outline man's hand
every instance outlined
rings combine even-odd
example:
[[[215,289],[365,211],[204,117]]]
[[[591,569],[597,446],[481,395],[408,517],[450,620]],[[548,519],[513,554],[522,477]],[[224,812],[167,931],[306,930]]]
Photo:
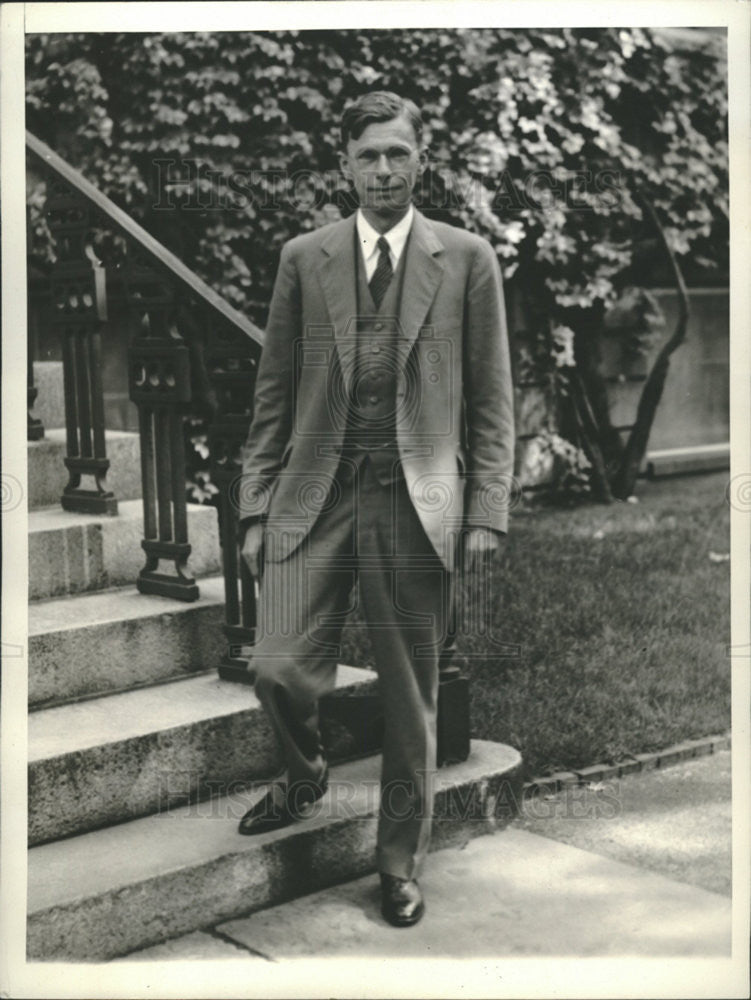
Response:
[[[491,559],[497,560],[505,548],[506,536],[487,528],[476,527],[470,529],[466,535],[464,547],[464,565],[466,569],[471,571]]]
[[[249,526],[246,531],[241,552],[244,559],[251,573],[257,581],[260,577],[260,554],[263,542],[263,537],[264,529],[262,523],[258,522]]]

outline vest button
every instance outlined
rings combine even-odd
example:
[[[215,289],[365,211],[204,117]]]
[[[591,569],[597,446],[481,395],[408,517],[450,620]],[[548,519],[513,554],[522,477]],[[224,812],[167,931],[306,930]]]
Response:
[[[377,322],[374,326],[374,328],[376,332],[380,332],[383,328],[383,323],[379,322]]]
[[[369,398],[369,402],[372,404],[377,404],[379,401],[379,397],[375,395],[370,395]]]
[[[380,352],[380,348],[378,344],[373,344],[371,347],[371,353],[376,354]]]

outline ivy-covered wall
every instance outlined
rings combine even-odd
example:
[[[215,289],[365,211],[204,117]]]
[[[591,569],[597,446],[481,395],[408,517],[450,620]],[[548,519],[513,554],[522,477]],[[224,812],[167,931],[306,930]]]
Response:
[[[660,320],[658,308],[638,289],[670,281],[659,241],[643,216],[641,198],[649,198],[689,283],[721,284],[726,280],[728,231],[726,66],[723,33],[712,30],[604,29],[468,29],[69,35],[28,36],[27,125],[140,221],[235,306],[263,327],[281,246],[290,236],[350,213],[355,204],[337,169],[338,119],[347,101],[366,90],[385,88],[412,98],[423,109],[431,158],[417,201],[428,214],[481,233],[495,247],[508,287],[517,385],[534,383],[555,400],[564,394],[593,326],[619,299],[637,303],[641,323],[623,326],[622,335],[635,350]],[[29,195],[32,258],[42,271],[51,254],[41,209],[43,186],[33,177]],[[580,444],[569,435],[571,465],[575,469]]]

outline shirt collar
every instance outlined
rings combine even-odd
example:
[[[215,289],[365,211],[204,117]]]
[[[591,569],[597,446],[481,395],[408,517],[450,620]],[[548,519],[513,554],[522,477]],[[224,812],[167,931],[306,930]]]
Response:
[[[358,208],[356,215],[356,222],[358,241],[362,249],[364,260],[366,261],[377,252],[377,242],[381,235],[385,236],[389,244],[392,257],[398,262],[407,240],[414,217],[414,206],[410,204],[407,214],[398,223],[385,233],[381,234],[370,225],[363,215],[362,210]]]

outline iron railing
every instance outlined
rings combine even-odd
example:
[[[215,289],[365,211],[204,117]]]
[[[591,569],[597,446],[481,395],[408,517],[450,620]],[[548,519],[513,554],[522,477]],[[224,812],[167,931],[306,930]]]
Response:
[[[198,409],[211,411],[209,433],[213,479],[219,491],[219,522],[225,586],[227,651],[222,665],[245,670],[245,661],[235,654],[239,645],[253,642],[255,615],[254,584],[238,556],[237,515],[228,497],[231,480],[241,472],[241,453],[251,420],[254,382],[264,333],[224,300],[163,245],[41,140],[27,131],[25,144],[35,166],[43,171],[47,186],[45,210],[57,257],[51,271],[53,321],[62,342],[68,481],[61,498],[62,507],[75,512],[117,514],[117,499],[105,484],[109,465],[106,448],[102,377],[102,350],[107,348],[109,289],[118,282],[137,328],[128,350],[130,398],[138,407],[144,528],[141,544],[147,558],[136,583],[140,591],[194,601],[200,593],[190,572],[183,421]],[[91,230],[97,225],[125,240],[126,254],[116,268],[105,267],[95,253]],[[40,421],[29,413],[29,439],[38,440],[44,432]],[[28,396],[30,410],[37,393],[30,373]],[[160,562],[172,563],[174,572],[159,572]],[[94,481],[82,486],[84,476]]]

